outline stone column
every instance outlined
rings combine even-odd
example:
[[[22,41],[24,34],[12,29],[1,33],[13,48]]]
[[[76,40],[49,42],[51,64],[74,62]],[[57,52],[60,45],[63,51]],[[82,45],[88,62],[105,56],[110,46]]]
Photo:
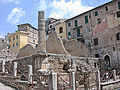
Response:
[[[5,60],[3,60],[2,63],[2,73],[5,73]]]
[[[45,28],[45,24],[44,11],[39,11],[38,14],[38,50],[44,52],[46,52],[46,37]]]
[[[72,86],[71,90],[75,90],[75,72],[72,72],[71,75],[70,79],[71,85]]]
[[[17,78],[17,62],[14,62],[14,77]]]
[[[57,73],[51,73],[49,76],[49,90],[57,90]]]
[[[101,90],[101,86],[100,77],[100,71],[98,69],[97,74],[97,90]]]
[[[32,65],[28,65],[29,69],[28,82],[28,84],[32,84],[33,79],[32,76],[33,76]]]
[[[116,70],[113,70],[113,76],[115,82],[116,79]]]

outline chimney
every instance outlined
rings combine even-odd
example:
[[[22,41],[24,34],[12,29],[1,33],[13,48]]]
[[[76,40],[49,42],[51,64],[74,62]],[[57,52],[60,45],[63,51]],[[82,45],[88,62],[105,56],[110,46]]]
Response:
[[[39,11],[38,14],[38,50],[41,52],[46,52],[46,37],[45,28],[45,24],[44,11]]]

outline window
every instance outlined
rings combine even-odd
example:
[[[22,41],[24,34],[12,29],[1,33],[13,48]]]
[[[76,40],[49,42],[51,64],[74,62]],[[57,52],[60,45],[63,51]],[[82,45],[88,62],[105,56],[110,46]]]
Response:
[[[77,20],[74,21],[75,27],[79,26],[78,25]]]
[[[10,45],[8,45],[8,49],[10,49]]]
[[[85,24],[89,23],[88,22],[88,16],[85,16]]]
[[[18,39],[18,35],[17,34],[16,39]]]
[[[85,44],[85,40],[83,39],[80,41],[84,44]]]
[[[98,38],[95,38],[94,41],[94,45],[98,45]]]
[[[120,0],[118,3],[118,9],[120,9]]]
[[[108,11],[108,6],[105,6],[105,10]]]
[[[113,51],[115,51],[115,47],[113,47]]]
[[[68,23],[68,27],[72,26],[70,25],[72,24]]]
[[[117,35],[116,36],[117,40],[120,40],[120,32],[115,34]]]
[[[77,32],[77,37],[80,37],[80,29],[78,29]]]
[[[16,46],[18,46],[18,42],[16,42]]]
[[[98,23],[96,24],[100,24],[102,20],[100,19],[102,18],[99,18],[97,19]]]
[[[13,40],[15,40],[15,37],[13,37]]]
[[[52,28],[52,25],[50,25],[50,28]]]
[[[72,38],[71,37],[71,32],[68,32],[68,39]]]
[[[59,29],[59,33],[63,33],[63,27],[60,27]]]
[[[96,11],[95,14],[95,16],[98,16],[98,11]]]
[[[120,16],[120,11],[118,12],[117,13],[117,18],[119,18]]]
[[[9,39],[9,42],[11,42],[11,39]]]
[[[90,13],[89,18],[91,18],[91,14]]]
[[[95,54],[95,58],[99,58],[99,54]]]
[[[15,46],[15,44],[13,44],[13,49]]]

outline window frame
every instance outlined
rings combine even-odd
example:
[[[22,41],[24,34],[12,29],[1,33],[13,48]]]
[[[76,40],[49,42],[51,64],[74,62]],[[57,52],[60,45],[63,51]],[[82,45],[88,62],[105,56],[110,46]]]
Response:
[[[77,29],[77,37],[80,37],[80,29]]]
[[[98,11],[95,11],[94,15],[95,13],[95,16],[98,16]]]
[[[78,21],[76,19],[74,22],[74,26],[77,27],[78,27]]]
[[[60,27],[59,30],[59,34],[63,33],[63,27]]]
[[[84,18],[85,20],[85,24],[89,23],[88,16],[87,14]]]
[[[93,42],[94,40],[94,45],[98,45],[98,38],[94,38],[94,39]]]

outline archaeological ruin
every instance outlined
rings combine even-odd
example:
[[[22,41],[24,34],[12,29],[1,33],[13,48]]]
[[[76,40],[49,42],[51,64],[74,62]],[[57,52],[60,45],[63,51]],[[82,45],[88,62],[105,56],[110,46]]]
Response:
[[[31,45],[27,45],[21,49],[17,56],[17,58],[7,62],[3,61],[1,64],[1,69],[0,67],[1,72],[0,77],[0,82],[4,83],[13,87],[18,90],[103,90],[100,88],[104,88],[106,90],[113,90],[113,88],[117,88],[119,85],[115,70],[109,74],[113,76],[113,80],[114,86],[109,83],[105,84],[102,80],[106,80],[106,78],[102,79],[100,77],[99,66],[99,62],[98,58],[92,58],[91,56],[91,52],[88,47],[79,42],[75,41],[76,40],[70,41],[63,41],[59,38],[57,36],[56,32],[51,32],[48,36],[48,38],[46,38],[45,29],[45,24],[44,11],[39,11],[38,14],[38,46],[34,49]],[[109,84],[112,86],[107,86],[105,85]],[[77,46],[78,48],[75,47]]]

